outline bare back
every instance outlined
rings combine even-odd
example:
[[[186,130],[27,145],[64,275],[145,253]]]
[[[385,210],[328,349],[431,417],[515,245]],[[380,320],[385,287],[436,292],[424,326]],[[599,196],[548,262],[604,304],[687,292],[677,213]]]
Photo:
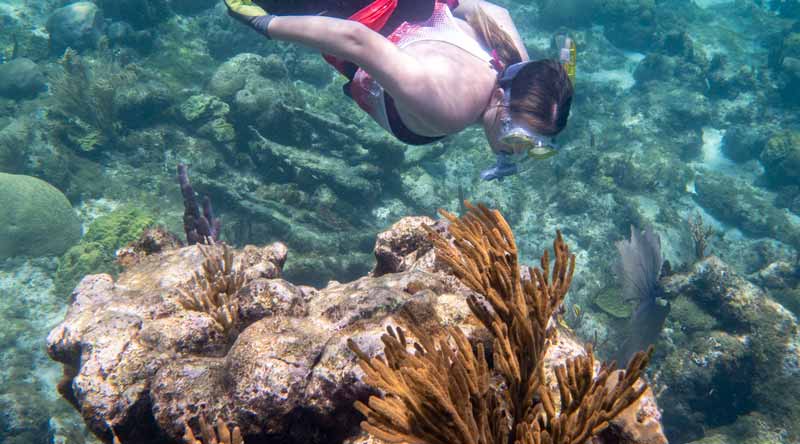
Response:
[[[391,131],[383,105],[384,90],[393,100],[396,114],[408,130],[420,136],[435,137],[455,133],[478,121],[486,109],[496,83],[496,72],[491,65],[491,57],[485,48],[481,48],[471,27],[458,17],[463,6],[459,6],[454,13],[441,3],[435,3],[434,13],[427,23],[405,23],[398,28],[389,39],[358,22],[321,16],[277,16],[270,21],[268,32],[272,38],[300,43],[355,64],[359,69],[352,81],[353,99],[385,128]],[[462,0],[461,5],[479,6],[503,28],[513,36],[525,59],[526,54],[509,14],[505,9],[481,0]],[[406,34],[397,31],[407,25]]]
[[[491,66],[456,46],[444,42],[434,41],[420,41],[410,45],[402,50],[423,63],[425,71],[426,83],[415,90],[419,100],[395,99],[398,112],[409,129],[421,135],[436,136],[455,133],[476,122],[486,107],[495,84],[497,73]]]
[[[449,43],[435,40],[423,40],[408,45],[401,50],[423,65],[425,83],[414,89],[412,97],[399,95],[395,100],[398,112],[406,126],[415,133],[426,136],[438,136],[457,133],[478,120],[486,108],[496,83],[497,71],[484,61],[476,57],[463,49]],[[460,30],[474,40],[480,40],[474,30],[466,21],[455,18]],[[510,18],[504,24],[513,28]],[[522,46],[521,51],[527,60],[527,54]],[[409,78],[400,81],[404,83],[413,80]],[[419,78],[419,73],[415,73],[413,78]],[[402,80],[403,72],[397,73]],[[515,28],[513,34],[518,35]]]

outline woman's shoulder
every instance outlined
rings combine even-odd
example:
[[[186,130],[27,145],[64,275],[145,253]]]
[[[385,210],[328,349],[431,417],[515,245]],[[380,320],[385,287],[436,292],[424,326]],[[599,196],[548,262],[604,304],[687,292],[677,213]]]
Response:
[[[472,26],[466,21],[460,18],[455,17],[455,21],[461,30],[465,33],[471,38],[479,42],[479,37]]]

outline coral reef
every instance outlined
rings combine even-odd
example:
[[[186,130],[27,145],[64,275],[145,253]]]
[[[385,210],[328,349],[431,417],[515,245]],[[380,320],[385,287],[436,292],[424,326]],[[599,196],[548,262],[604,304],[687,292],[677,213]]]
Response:
[[[795,402],[797,385],[792,382],[800,375],[800,368],[797,364],[800,336],[796,318],[761,289],[743,278],[717,257],[711,256],[694,264],[689,272],[676,274],[663,279],[664,297],[671,301],[674,307],[667,325],[681,332],[671,335],[675,346],[669,346],[660,369],[659,381],[666,389],[661,396],[665,410],[665,421],[672,430],[680,431],[676,439],[686,441],[702,437],[702,429],[709,426],[717,427],[743,420],[750,414],[758,411],[775,428],[783,428],[792,436],[798,436],[797,424],[800,410]],[[779,275],[773,266],[772,272],[761,271],[761,278],[774,282]]]
[[[770,235],[796,248],[800,246],[800,225],[786,212],[773,206],[771,200],[765,195],[764,191],[753,187],[744,180],[737,178],[730,178],[717,173],[708,172],[696,179],[694,199],[710,213],[720,220],[733,224],[745,232],[757,236]]]
[[[502,2],[516,24],[531,58],[552,57],[552,34],[567,33],[578,43],[579,68],[569,125],[559,136],[560,154],[501,184],[480,182],[478,170],[493,161],[480,128],[468,128],[431,146],[405,147],[388,136],[341,93],[344,80],[313,51],[260,38],[228,17],[222,3],[209,0],[99,0],[91,2],[0,0],[0,172],[42,178],[66,195],[86,227],[119,205],[150,209],[169,231],[181,232],[182,197],[175,185],[175,164],[189,164],[193,186],[211,199],[224,220],[220,236],[234,248],[285,241],[293,255],[279,266],[250,249],[254,262],[242,269],[255,275],[280,271],[288,281],[323,288],[368,275],[379,280],[433,269],[430,243],[417,227],[424,219],[405,219],[382,237],[374,264],[371,248],[376,235],[407,214],[433,216],[438,207],[457,212],[465,198],[497,207],[514,227],[520,259],[534,261],[558,227],[580,261],[560,320],[582,339],[593,343],[596,357],[612,357],[626,333],[624,302],[613,278],[614,241],[629,235],[630,226],[650,226],[662,236],[662,252],[678,275],[694,271],[698,246],[686,224],[698,212],[715,233],[706,251],[724,263],[726,271],[747,279],[795,316],[800,312],[800,293],[789,272],[769,271],[796,267],[800,202],[792,141],[800,120],[800,28],[797,0],[731,1],[544,0]],[[734,325],[692,292],[669,296],[672,309],[658,338],[651,367],[655,392],[666,395],[667,433],[676,444],[693,440],[791,443],[796,441],[777,419],[792,423],[793,406],[762,403],[762,368],[749,343],[782,345],[785,339],[769,334],[771,323]],[[51,404],[51,382],[28,383],[54,374],[40,354],[41,336],[62,314],[73,286],[83,274],[151,266],[149,261],[175,253],[176,241],[157,229],[134,245],[112,247],[84,241],[63,259],[58,296],[51,294],[56,262],[51,259],[19,258],[0,260],[0,276],[15,290],[2,293],[9,306],[2,311],[5,373],[1,378],[0,442],[83,444],[91,441],[75,420],[77,413]],[[313,310],[295,290],[284,309],[266,300],[266,284],[252,282],[240,292],[263,303],[239,305],[243,324],[270,314]],[[176,310],[214,335],[208,356],[225,356],[229,346],[207,314],[182,308],[173,294]],[[179,282],[163,283],[164,293],[191,281],[191,271],[202,269],[203,254],[194,249]],[[74,48],[74,75],[59,62],[66,42]],[[398,284],[404,293],[424,292],[424,278]],[[374,290],[382,303],[400,305],[406,296]],[[48,21],[58,10],[79,12],[71,23]],[[435,285],[441,301],[464,298],[438,292],[442,284],[457,285],[449,274]],[[46,244],[62,233],[53,229],[24,249]],[[382,348],[376,339],[363,349],[372,356]],[[791,352],[772,366],[791,368]],[[30,266],[39,270],[29,283],[25,277]],[[174,430],[183,429],[181,420],[167,421]],[[216,397],[197,393],[198,404]],[[296,367],[316,368],[311,358]],[[379,303],[362,305],[367,313]]]
[[[488,347],[485,328],[471,315],[465,296],[472,294],[438,258],[419,221],[400,221],[397,233],[386,233],[382,239],[417,238],[421,249],[397,248],[393,254],[403,258],[409,269],[345,283],[333,282],[321,289],[294,285],[278,277],[287,251],[280,243],[263,248],[248,247],[240,251],[229,250],[231,263],[240,263],[248,281],[235,295],[240,323],[234,342],[217,331],[213,317],[205,312],[183,309],[177,289],[192,282],[192,272],[206,260],[198,245],[153,254],[127,269],[114,281],[109,275],[87,276],[79,285],[65,320],[48,337],[48,352],[66,367],[61,392],[80,409],[90,430],[107,440],[115,433],[123,443],[153,443],[179,439],[185,432],[185,423],[196,424],[200,417],[225,418],[239,427],[244,441],[308,444],[365,440],[358,432],[359,415],[352,407],[355,401],[367,402],[376,391],[364,382],[357,357],[346,350],[349,340],[370,355],[381,350],[380,336],[389,324],[416,331],[423,337],[438,338],[450,328],[458,326],[466,335],[461,342],[462,351],[472,353],[473,347]],[[551,416],[537,400],[539,419],[550,424],[589,420],[598,429],[597,416],[567,418],[565,411],[589,413],[581,400],[603,401],[608,394],[626,391],[625,399],[641,394],[644,386],[611,371],[610,367],[592,368],[592,359],[578,342],[537,317],[542,333],[537,367],[542,372],[539,394],[557,406],[566,403],[561,415]],[[652,392],[647,391],[629,407],[642,421],[630,421],[628,412],[613,420],[605,433],[611,443],[623,436],[646,436],[626,443],[663,442]],[[552,282],[548,266],[547,290],[533,290],[533,283],[526,280],[525,291],[559,294],[567,289],[568,251],[559,243],[556,280]],[[558,393],[556,380],[579,384],[567,392],[574,404]],[[607,412],[617,412],[626,401],[604,407]],[[622,385],[605,389],[597,384],[618,382]],[[576,382],[570,372],[587,377]],[[187,405],[202,408],[187,411]]]

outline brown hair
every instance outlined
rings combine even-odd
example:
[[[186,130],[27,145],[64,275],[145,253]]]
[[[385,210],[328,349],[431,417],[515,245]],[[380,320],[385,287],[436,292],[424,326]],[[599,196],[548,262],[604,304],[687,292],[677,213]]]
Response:
[[[573,85],[561,63],[555,60],[537,60],[523,67],[511,84],[512,93],[509,108],[510,114],[542,135],[551,136],[561,131],[567,123],[573,94]],[[510,35],[505,31],[478,6],[473,14],[468,15],[468,22],[478,35],[484,45],[494,50],[505,67],[522,61],[522,57]]]

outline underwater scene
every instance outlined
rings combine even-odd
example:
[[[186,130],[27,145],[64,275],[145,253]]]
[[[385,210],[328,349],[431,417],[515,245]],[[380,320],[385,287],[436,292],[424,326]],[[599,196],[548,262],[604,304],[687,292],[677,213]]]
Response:
[[[0,0],[0,443],[17,444],[683,444],[800,444],[800,0]]]

